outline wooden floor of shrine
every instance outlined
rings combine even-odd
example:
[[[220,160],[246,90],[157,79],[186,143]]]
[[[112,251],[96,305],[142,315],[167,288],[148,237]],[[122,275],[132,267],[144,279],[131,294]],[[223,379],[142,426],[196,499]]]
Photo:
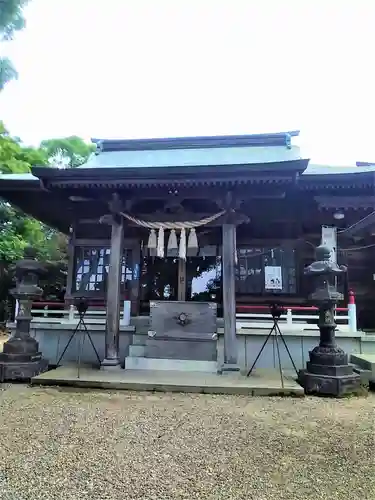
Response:
[[[51,370],[35,377],[31,381],[32,385],[51,385],[101,389],[145,391],[226,394],[239,394],[253,396],[270,396],[274,395],[295,396],[304,396],[304,390],[295,380],[295,375],[284,373],[282,385],[280,374],[277,370],[254,370],[253,374],[249,377],[233,372],[229,372],[222,375],[211,373],[158,370],[127,370],[105,371],[95,368],[83,366],[79,369],[74,365],[66,365]]]

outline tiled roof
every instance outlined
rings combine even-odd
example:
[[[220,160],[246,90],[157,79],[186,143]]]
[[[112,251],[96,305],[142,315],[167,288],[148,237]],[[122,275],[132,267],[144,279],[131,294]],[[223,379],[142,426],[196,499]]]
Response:
[[[152,177],[156,178],[167,169],[169,176],[173,176],[172,169],[176,167],[176,172],[185,168],[196,170],[198,175],[201,166],[203,175],[204,170],[219,167],[230,174],[230,167],[261,171],[263,165],[272,171],[272,164],[278,164],[280,169],[290,168],[293,163],[299,161],[308,162],[301,159],[299,146],[292,145],[292,138],[299,135],[298,131],[265,134],[191,137],[151,139],[116,140],[110,139],[92,139],[97,145],[97,152],[93,154],[86,163],[76,169],[75,175],[71,172],[61,172],[62,177],[71,176],[83,178],[92,174],[106,178],[107,174],[103,171],[109,168],[112,172],[109,176],[117,175],[113,169],[125,176],[130,175],[130,170],[136,172],[138,168],[152,169]],[[375,165],[364,162],[357,162],[357,166],[337,166],[310,164],[303,173],[304,180],[310,177],[315,181],[321,176],[330,176],[330,180],[336,176],[339,180],[341,175],[361,174],[375,171]],[[57,172],[41,172],[45,169],[35,168],[34,174],[0,174],[0,182],[4,185],[5,180],[11,183],[34,182],[39,182],[39,176],[60,176]],[[144,170],[141,175],[146,178],[149,173]],[[95,174],[90,169],[96,170]]]
[[[104,152],[97,155],[92,155],[88,162],[78,168],[147,168],[168,167],[203,166],[255,164],[294,160],[299,159],[299,148],[293,146],[289,149],[276,146],[272,147],[261,147],[241,146],[243,147],[219,148],[182,149],[114,151]]]

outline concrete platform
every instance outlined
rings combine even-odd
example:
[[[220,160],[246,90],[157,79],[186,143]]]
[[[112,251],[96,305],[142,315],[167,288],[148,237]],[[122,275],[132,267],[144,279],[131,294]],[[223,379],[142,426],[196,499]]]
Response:
[[[304,389],[289,375],[284,375],[284,388],[282,387],[279,372],[271,370],[259,370],[249,378],[236,373],[229,372],[223,375],[208,373],[174,371],[126,370],[107,371],[86,367],[81,367],[78,377],[78,367],[69,365],[56,368],[32,378],[31,385],[51,385],[121,390],[173,392],[209,393],[216,394],[240,394],[252,396],[269,396],[273,395],[296,396],[303,397]]]

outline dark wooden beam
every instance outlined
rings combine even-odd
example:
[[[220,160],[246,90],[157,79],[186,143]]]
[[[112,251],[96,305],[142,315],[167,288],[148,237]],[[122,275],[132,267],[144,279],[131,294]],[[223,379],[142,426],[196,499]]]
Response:
[[[320,208],[327,209],[371,209],[375,209],[375,196],[315,196],[314,198]]]
[[[117,192],[113,193],[112,193],[111,197],[108,203],[108,207],[109,207],[111,213],[117,215],[124,210],[124,204],[120,196]]]
[[[340,231],[339,235],[345,235],[346,237],[364,234],[366,230],[370,229],[370,227],[375,225],[375,211],[374,211],[364,217],[345,229]]]

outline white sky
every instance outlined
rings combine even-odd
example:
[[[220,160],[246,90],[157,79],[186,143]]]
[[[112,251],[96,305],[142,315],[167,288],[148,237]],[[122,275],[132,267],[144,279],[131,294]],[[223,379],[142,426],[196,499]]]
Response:
[[[11,56],[20,74],[19,80],[9,85],[0,97],[0,117],[12,132],[28,143],[38,143],[41,139],[75,134],[84,137],[150,137],[255,133],[300,129],[302,154],[315,162],[349,164],[356,160],[375,161],[374,119],[375,115],[375,30],[375,0],[65,0],[32,0],[27,10],[27,28],[1,50]]]

